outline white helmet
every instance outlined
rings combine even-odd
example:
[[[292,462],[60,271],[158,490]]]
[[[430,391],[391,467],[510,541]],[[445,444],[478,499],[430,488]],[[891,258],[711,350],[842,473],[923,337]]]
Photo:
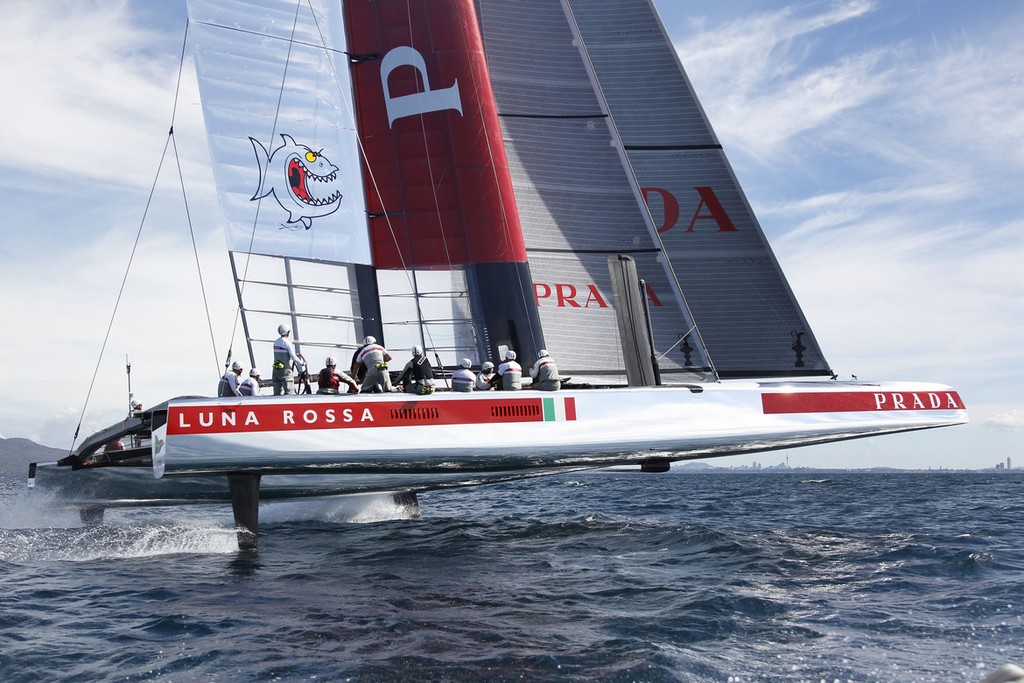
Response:
[[[365,337],[364,336],[363,344],[366,345],[377,343],[375,337],[369,335]]]
[[[468,369],[472,367],[472,363],[471,359],[467,358],[463,358],[461,361],[461,367]]]
[[[291,330],[289,325],[281,323],[278,327],[278,333],[283,336],[289,334]]]
[[[249,376],[252,377],[256,378],[260,376],[260,371],[256,368],[252,368],[249,373]]]
[[[325,366],[330,367],[336,367],[336,361],[334,357],[330,356],[328,356],[325,360]]]
[[[512,350],[508,350],[505,355],[505,360],[515,360],[517,356],[516,357],[516,352]]]
[[[231,370],[234,371],[243,371],[243,366],[238,362],[236,361],[232,363]]]
[[[548,357],[549,355],[548,351],[545,349],[540,349],[538,352],[538,358]]]
[[[494,365],[491,361],[487,361],[482,364],[481,369],[484,371],[494,370]]]
[[[411,354],[415,357],[420,357],[423,353],[423,349],[419,345],[415,345],[411,349]]]

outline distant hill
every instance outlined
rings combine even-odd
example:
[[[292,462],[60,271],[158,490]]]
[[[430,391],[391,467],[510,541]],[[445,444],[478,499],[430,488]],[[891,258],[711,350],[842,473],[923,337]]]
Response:
[[[68,454],[65,450],[41,445],[25,438],[14,438],[4,439],[0,438],[0,472],[11,474],[27,473],[29,463],[33,462],[58,460]]]
[[[697,461],[689,461],[691,462],[677,463],[672,466],[672,470],[698,471],[715,470],[720,469],[705,462]]]

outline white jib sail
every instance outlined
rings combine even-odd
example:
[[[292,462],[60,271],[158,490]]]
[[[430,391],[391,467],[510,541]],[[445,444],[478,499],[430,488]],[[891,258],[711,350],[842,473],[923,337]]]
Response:
[[[352,92],[341,4],[322,0],[236,0],[228,4],[214,0],[187,0],[205,121],[230,251],[285,256],[345,263],[369,264],[371,260],[358,142],[352,107]]]

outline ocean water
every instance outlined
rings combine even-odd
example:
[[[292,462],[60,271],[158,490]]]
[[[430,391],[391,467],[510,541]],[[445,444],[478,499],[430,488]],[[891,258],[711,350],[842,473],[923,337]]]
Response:
[[[75,516],[25,494],[23,480],[0,479],[0,681],[976,681],[1005,662],[1024,665],[1024,475],[1009,473],[723,473],[635,474],[596,472],[420,495],[422,519],[405,519],[394,505],[376,502],[342,513],[326,509],[264,508],[259,553],[239,554],[227,507],[183,507],[109,511],[102,527],[82,527]]]

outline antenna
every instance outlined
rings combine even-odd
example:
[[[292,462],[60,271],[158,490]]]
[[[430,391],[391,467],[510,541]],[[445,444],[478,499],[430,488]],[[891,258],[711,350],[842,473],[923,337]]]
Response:
[[[131,417],[134,407],[134,396],[131,387],[131,366],[128,354],[126,354],[126,372],[127,378],[128,400],[128,416]]]

